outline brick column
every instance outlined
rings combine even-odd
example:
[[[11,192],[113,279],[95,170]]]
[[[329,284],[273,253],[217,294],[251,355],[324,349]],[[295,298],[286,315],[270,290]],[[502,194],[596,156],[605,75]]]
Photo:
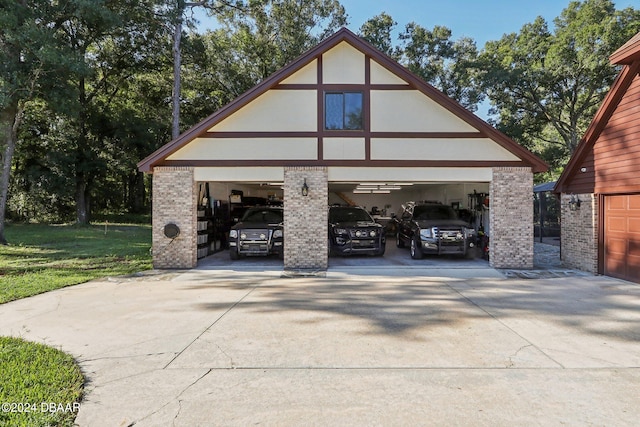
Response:
[[[328,266],[328,176],[327,167],[286,167],[284,173],[284,270],[326,270]],[[303,196],[301,190],[305,180],[309,189],[308,196]]]
[[[490,186],[490,265],[495,268],[509,268],[528,269],[533,268],[533,249],[534,245],[533,214],[533,175],[530,168],[522,167],[493,168],[492,179]]]
[[[153,172],[152,201],[152,247],[154,268],[162,269],[183,268],[194,268],[197,264],[197,194],[193,168],[189,167],[155,167]],[[174,223],[180,228],[180,234],[174,239],[167,238],[164,234],[164,226],[170,223]]]
[[[594,194],[580,194],[574,195],[562,193],[561,198],[561,259],[566,266],[596,274],[598,270],[598,197]],[[580,200],[580,207],[573,212],[568,204],[572,197]]]

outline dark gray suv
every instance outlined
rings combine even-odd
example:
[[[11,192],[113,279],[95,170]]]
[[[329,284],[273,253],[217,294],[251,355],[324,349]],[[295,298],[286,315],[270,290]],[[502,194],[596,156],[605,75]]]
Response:
[[[396,218],[397,225],[396,246],[401,247],[410,246],[410,254],[413,259],[420,259],[425,254],[439,255],[444,254],[456,254],[472,258],[475,254],[476,231],[464,221],[459,219],[454,209],[446,205],[435,203],[420,203],[410,202],[404,205],[400,216]]]
[[[329,255],[355,255],[359,254],[368,255],[382,256],[385,251],[386,240],[384,227],[374,221],[367,211],[359,207],[333,206],[329,208]]]
[[[283,207],[262,206],[249,208],[244,214],[240,221],[231,228],[229,234],[229,252],[231,260],[236,260],[243,256],[265,256],[275,254],[282,258],[284,253],[283,240]]]

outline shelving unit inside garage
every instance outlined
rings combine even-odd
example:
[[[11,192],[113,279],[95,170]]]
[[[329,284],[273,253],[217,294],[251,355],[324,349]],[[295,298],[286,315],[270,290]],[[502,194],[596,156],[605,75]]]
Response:
[[[197,221],[197,258],[199,259],[207,256],[225,248],[226,243],[225,224],[228,220],[228,204],[224,201],[213,199],[210,196],[209,187],[208,183],[200,183],[199,187]]]

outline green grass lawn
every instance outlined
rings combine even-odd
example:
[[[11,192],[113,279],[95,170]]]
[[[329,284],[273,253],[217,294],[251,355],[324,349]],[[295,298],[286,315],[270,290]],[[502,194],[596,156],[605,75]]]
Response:
[[[29,224],[8,224],[6,228],[6,237],[9,242],[8,246],[0,245],[0,303],[6,302],[103,277],[129,274],[134,272],[151,269],[152,265],[150,252],[151,240],[151,226],[138,224],[100,224],[88,226]]]
[[[18,338],[0,337],[0,426],[43,427],[47,426],[72,427],[79,407],[84,380],[82,373],[71,356],[63,352],[41,344],[31,343]]]
[[[82,227],[70,225],[8,224],[6,230],[7,246],[0,245],[0,304],[6,302],[103,277],[129,274],[151,268],[151,225],[103,224]],[[82,392],[84,379],[79,368],[71,356],[51,347],[10,337],[0,337],[0,426],[73,426]]]

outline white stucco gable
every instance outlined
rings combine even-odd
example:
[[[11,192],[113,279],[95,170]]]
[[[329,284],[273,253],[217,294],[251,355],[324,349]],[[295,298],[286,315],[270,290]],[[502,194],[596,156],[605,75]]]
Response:
[[[226,167],[235,164],[249,166],[321,165],[339,167],[417,167],[421,161],[424,167],[438,167],[438,162],[444,162],[443,167],[490,167],[493,161],[498,166],[515,166],[530,165],[538,171],[546,167],[540,160],[474,115],[347,30],[341,31],[202,122],[143,161],[142,165],[170,164]],[[329,129],[325,122],[328,94],[360,94],[361,125],[354,129]]]

